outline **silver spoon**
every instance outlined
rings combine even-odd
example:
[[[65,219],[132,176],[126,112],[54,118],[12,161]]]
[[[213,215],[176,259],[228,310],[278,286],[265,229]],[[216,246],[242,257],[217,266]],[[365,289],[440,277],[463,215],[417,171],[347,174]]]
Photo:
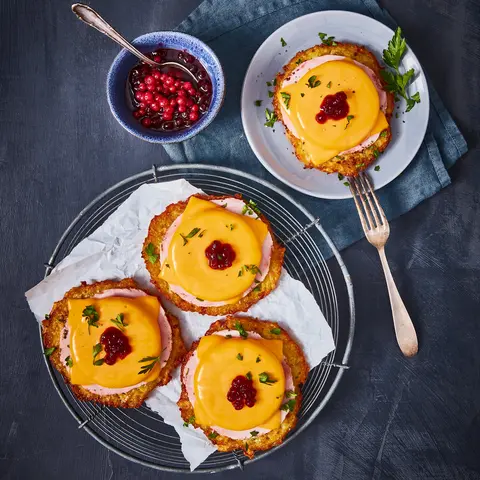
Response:
[[[198,82],[195,76],[186,67],[179,63],[170,61],[168,62],[157,63],[143,54],[130,43],[99,15],[95,10],[84,4],[77,3],[72,5],[72,10],[78,18],[90,26],[96,29],[129,51],[144,62],[154,67],[166,67],[170,66],[180,69],[186,73],[197,83]]]

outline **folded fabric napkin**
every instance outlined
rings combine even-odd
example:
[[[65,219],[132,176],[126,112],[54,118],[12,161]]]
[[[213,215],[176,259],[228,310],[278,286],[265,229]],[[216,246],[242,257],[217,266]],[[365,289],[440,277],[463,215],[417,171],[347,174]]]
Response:
[[[257,175],[281,186],[281,182],[268,173],[257,159],[250,147],[243,130],[240,113],[240,103],[242,84],[249,64],[256,51],[267,37],[282,25],[300,16],[322,10],[347,10],[370,16],[394,29],[395,23],[388,13],[373,0],[279,0],[266,2],[262,0],[206,0],[179,25],[178,30],[196,36],[209,44],[218,56],[225,70],[227,92],[224,105],[214,122],[198,135],[182,143],[164,146],[175,163],[194,163],[217,164],[231,167]],[[389,219],[393,219],[410,210],[425,199],[430,197],[451,182],[447,171],[467,150],[466,142],[430,82],[430,119],[425,138],[418,153],[407,169],[395,180],[379,191],[380,200]],[[315,215],[320,217],[322,224],[338,248],[343,248],[362,238],[363,234],[353,200],[323,200],[307,196],[282,186]]]

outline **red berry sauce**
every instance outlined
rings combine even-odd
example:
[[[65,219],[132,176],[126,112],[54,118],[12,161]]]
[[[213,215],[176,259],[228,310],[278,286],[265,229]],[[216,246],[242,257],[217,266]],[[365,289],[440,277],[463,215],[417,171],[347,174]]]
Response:
[[[215,239],[205,250],[205,254],[209,262],[210,268],[214,269],[223,270],[232,266],[234,259],[235,261],[236,256],[235,252],[230,244],[221,242]]]
[[[113,327],[109,327],[101,334],[100,341],[106,354],[104,358],[105,363],[109,365],[115,364],[118,359],[124,359],[132,350],[127,336],[117,328]]]
[[[241,410],[245,405],[250,408],[253,407],[256,401],[256,390],[253,386],[253,381],[248,379],[246,376],[240,375],[233,380],[230,388],[227,394],[227,400],[232,403],[236,410]]]
[[[341,91],[331,95],[327,95],[320,106],[320,111],[315,117],[316,121],[321,124],[326,123],[328,119],[336,120],[340,120],[347,117],[349,110],[349,106],[347,100],[347,96],[345,92]]]
[[[130,72],[128,82],[129,99],[133,112],[133,116],[141,122],[144,127],[156,130],[171,131],[186,129],[198,121],[209,110],[212,94],[212,84],[209,76],[205,69],[198,60],[187,52],[173,49],[160,49],[146,55],[154,60],[160,62],[174,61],[180,63],[192,72],[198,81],[197,85],[187,73],[174,67],[165,67],[160,70],[142,62],[136,65]]]

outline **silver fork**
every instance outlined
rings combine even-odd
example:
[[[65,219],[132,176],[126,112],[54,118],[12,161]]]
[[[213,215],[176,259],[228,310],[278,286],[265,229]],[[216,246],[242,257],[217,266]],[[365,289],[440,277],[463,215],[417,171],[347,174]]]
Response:
[[[395,331],[398,344],[403,354],[407,357],[412,357],[418,352],[418,341],[414,326],[399,293],[391,273],[387,260],[384,247],[389,237],[390,229],[388,221],[380,205],[372,187],[370,180],[366,174],[361,173],[356,177],[349,178],[350,189],[357,208],[361,223],[368,242],[377,248],[380,258],[386,280],[391,306]]]

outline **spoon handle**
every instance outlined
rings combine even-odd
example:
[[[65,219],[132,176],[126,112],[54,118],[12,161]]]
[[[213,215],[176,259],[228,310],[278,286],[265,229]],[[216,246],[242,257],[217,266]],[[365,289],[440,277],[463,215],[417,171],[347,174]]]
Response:
[[[132,45],[110,25],[94,10],[86,5],[77,3],[72,5],[72,10],[78,18],[90,26],[96,29],[113,40],[139,58],[152,66],[156,66],[158,64],[143,54]]]

